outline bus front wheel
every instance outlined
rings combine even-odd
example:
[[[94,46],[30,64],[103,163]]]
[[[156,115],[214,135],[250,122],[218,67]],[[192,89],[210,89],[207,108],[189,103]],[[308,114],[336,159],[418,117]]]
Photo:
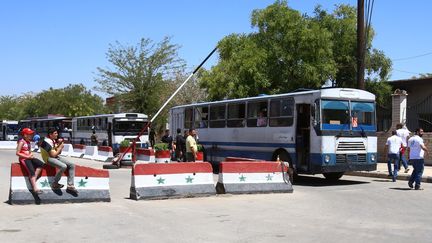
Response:
[[[332,181],[336,181],[340,179],[344,174],[344,172],[329,172],[327,173],[323,173],[324,176],[327,180]]]
[[[289,168],[288,173],[290,181],[293,184],[297,177],[297,174],[294,168],[293,169],[293,164],[289,154],[288,153],[288,152],[282,149],[278,149],[273,155],[272,161],[276,161],[278,156],[281,161],[288,162],[289,164]]]

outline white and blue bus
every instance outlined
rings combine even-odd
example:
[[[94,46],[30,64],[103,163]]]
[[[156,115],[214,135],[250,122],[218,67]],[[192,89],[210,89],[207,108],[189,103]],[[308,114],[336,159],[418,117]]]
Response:
[[[25,128],[29,128],[33,130],[42,137],[47,136],[48,130],[50,128],[56,128],[59,133],[59,137],[63,138],[68,141],[71,139],[71,123],[72,117],[66,117],[62,115],[56,115],[50,114],[43,117],[35,117],[22,120],[18,122],[20,129]]]
[[[0,120],[0,125],[1,129],[0,140],[7,141],[14,141],[18,140],[18,131],[19,129],[18,125],[18,121],[6,120]]]
[[[264,95],[256,97],[193,104],[174,107],[170,111],[170,127],[172,132],[178,128],[185,129],[194,128],[198,131],[199,141],[205,149],[205,159],[215,164],[230,156],[269,160],[276,160],[278,156],[282,161],[287,161],[297,174],[315,174],[322,173],[327,179],[338,179],[347,171],[354,171],[363,170],[367,171],[376,170],[377,150],[375,95],[366,91],[346,88],[330,88],[326,89],[305,91],[274,95]]]
[[[111,146],[116,154],[119,150],[120,143],[124,140],[132,141],[148,123],[148,119],[147,115],[139,113],[119,113],[117,114],[105,114],[89,116],[74,117],[72,120],[72,143],[76,144],[81,143],[89,145],[91,144],[90,138],[94,130],[98,140],[99,145]],[[137,145],[141,147],[148,147],[148,133],[146,132],[137,140]]]

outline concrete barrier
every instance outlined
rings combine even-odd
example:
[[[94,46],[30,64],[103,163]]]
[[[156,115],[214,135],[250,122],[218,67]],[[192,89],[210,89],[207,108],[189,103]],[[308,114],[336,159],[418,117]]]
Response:
[[[144,199],[160,199],[169,198],[190,197],[214,195],[216,194],[213,178],[211,164],[204,162],[199,163],[160,163],[138,164],[135,165],[132,170],[132,177],[130,191],[130,197],[135,200]]]
[[[140,148],[136,149],[137,161],[137,163],[155,163],[155,153],[153,149],[149,149]]]
[[[171,151],[167,150],[162,150],[160,151],[156,151],[155,154],[155,162],[158,163],[167,163],[171,162]]]
[[[73,148],[72,144],[65,143],[64,146],[64,147],[61,154],[59,155],[66,156],[71,156],[69,155],[73,152]]]
[[[98,147],[96,146],[86,146],[85,149],[84,154],[82,158],[87,159],[95,160],[98,155]]]
[[[98,153],[95,159],[96,160],[106,162],[112,161],[112,160],[114,157],[113,153],[113,149],[109,146],[99,146],[98,149]]]
[[[74,144],[73,147],[73,151],[72,151],[68,154],[72,157],[82,158],[83,154],[84,156],[86,145],[76,144]]]
[[[109,177],[109,172],[105,170],[90,168],[76,165],[75,172],[74,183],[78,193],[70,193],[66,191],[67,179],[66,175],[63,175],[59,183],[66,185],[61,189],[53,190],[50,186],[53,181],[56,171],[53,167],[46,165],[43,170],[41,176],[37,181],[39,188],[44,192],[41,194],[36,194],[32,193],[31,186],[27,172],[21,164],[17,163],[11,163],[11,170],[10,188],[9,201],[10,204],[37,204],[54,203],[77,202],[110,202]]]
[[[233,161],[229,162],[220,162],[219,177],[216,188],[218,193],[246,194],[280,192],[282,193],[293,192],[293,189],[287,173],[287,167],[283,166],[284,172],[283,174],[282,171],[281,164],[276,162],[268,161],[245,162],[243,161]]]
[[[17,145],[17,141],[0,141],[0,149],[16,149]]]

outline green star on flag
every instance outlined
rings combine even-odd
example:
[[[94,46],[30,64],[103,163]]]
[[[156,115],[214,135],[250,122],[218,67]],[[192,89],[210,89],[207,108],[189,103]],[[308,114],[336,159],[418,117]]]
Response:
[[[161,177],[158,178],[160,179],[157,179],[158,184],[165,184],[165,179],[164,179]]]
[[[86,187],[86,185],[88,182],[83,180],[82,177],[81,179],[78,183],[78,187]]]
[[[239,180],[245,182],[246,178],[246,177],[243,176],[245,175],[241,175],[241,177],[239,177]]]
[[[195,179],[189,176],[186,178],[184,179],[186,179],[186,183],[193,183],[193,179]]]
[[[272,177],[269,173],[266,177],[267,179],[267,181],[272,181]]]
[[[47,179],[43,180],[45,181],[40,182],[42,188],[49,187],[50,187],[49,183]]]

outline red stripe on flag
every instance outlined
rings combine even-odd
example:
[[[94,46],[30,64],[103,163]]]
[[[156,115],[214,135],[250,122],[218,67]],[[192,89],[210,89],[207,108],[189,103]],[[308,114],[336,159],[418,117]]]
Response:
[[[221,162],[220,164],[220,168],[219,173],[262,173],[281,172],[281,167],[280,163],[278,163],[271,161],[249,162],[240,161],[236,162]],[[287,171],[287,167],[284,167],[286,172]]]
[[[109,173],[107,170],[91,168],[77,165],[75,165],[75,176],[78,177],[109,177]],[[11,166],[11,176],[18,176],[16,177],[24,176],[28,176],[28,174],[26,170],[21,164],[17,163],[12,163]],[[57,170],[53,167],[48,165],[44,165],[44,167],[42,171],[41,176],[55,176]],[[67,177],[67,171],[63,174]]]
[[[99,146],[98,149],[100,151],[108,152],[112,152],[113,151],[111,147],[107,146]]]
[[[212,168],[210,163],[204,162],[193,162],[189,163],[163,163],[139,164],[134,167],[132,171],[132,175],[145,175],[164,174],[168,174],[191,173],[212,173]]]
[[[146,149],[142,148],[138,148],[137,149],[136,148],[137,154],[150,156],[154,156],[155,154],[153,149]]]
[[[73,147],[75,149],[85,149],[86,145],[76,144],[74,144]]]

